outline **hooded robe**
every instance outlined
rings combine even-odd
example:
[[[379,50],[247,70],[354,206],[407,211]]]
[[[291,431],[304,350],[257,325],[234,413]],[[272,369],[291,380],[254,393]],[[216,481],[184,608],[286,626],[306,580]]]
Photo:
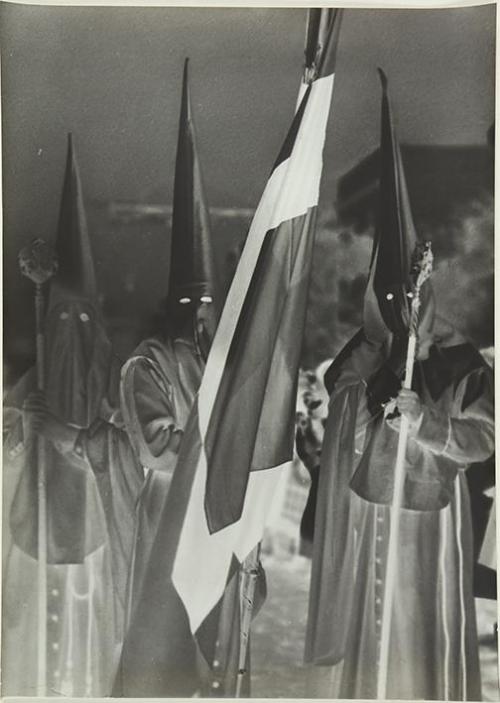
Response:
[[[414,385],[424,405],[422,422],[411,431],[407,449],[404,506],[401,512],[397,571],[390,642],[387,698],[406,699],[479,700],[481,693],[477,637],[472,583],[473,551],[470,506],[464,473],[470,463],[486,460],[493,450],[494,438],[493,401],[491,372],[471,345],[462,344],[443,348],[433,347],[428,360],[415,363]],[[340,362],[331,396],[320,469],[305,660],[327,667],[338,663],[336,695],[341,698],[376,698],[385,570],[390,524],[390,508],[398,432],[387,424],[379,402],[374,404],[370,389],[386,386],[385,400],[395,395],[400,384],[385,367],[380,349],[358,336],[358,345]]]
[[[184,428],[202,377],[204,362],[194,343],[182,338],[162,341],[152,338],[142,342],[122,369],[121,402],[124,421],[132,445],[144,471],[145,478],[141,491],[130,590],[129,613],[133,610],[135,597],[140,588],[152,543],[156,534],[159,515],[168,492],[178,454],[170,449],[169,442],[174,433],[181,433]]]
[[[137,509],[137,523],[128,594],[127,619],[130,622],[147,570],[151,548],[156,534],[163,505],[168,493],[178,454],[171,449],[170,442],[174,433],[181,433],[187,421],[204,369],[204,362],[194,342],[186,338],[153,338],[143,341],[122,369],[121,403],[126,429],[135,453],[143,468],[144,480]],[[175,624],[165,637],[171,644],[170,653],[164,663],[171,689],[170,695],[190,695],[199,688],[196,647],[190,632],[185,613],[179,601]],[[124,685],[121,667],[118,673],[113,695],[145,695],[154,685],[150,671],[140,662],[128,662],[127,669],[134,669],[132,692],[129,683]],[[141,652],[145,660],[153,659],[159,648],[154,641],[149,641],[150,652]],[[171,584],[164,587],[174,588]]]
[[[127,433],[135,453],[143,468],[144,481],[137,506],[137,520],[128,591],[127,619],[130,623],[148,571],[150,554],[177,460],[177,452],[170,449],[172,436],[183,431],[201,381],[205,363],[196,343],[187,337],[178,336],[174,338],[150,338],[142,342],[122,369],[121,407]],[[222,695],[234,692],[238,664],[240,603],[239,576],[238,572],[231,578],[223,598],[195,638],[191,633],[186,612],[171,583],[157,585],[169,594],[164,601],[174,610],[169,631],[162,636],[162,643],[147,637],[147,647],[141,648],[140,655],[126,653],[116,677],[113,695],[140,696],[157,695],[160,690],[162,696],[189,696],[197,693]],[[263,574],[260,569],[255,611],[259,608],[264,596],[265,586]],[[154,673],[158,652],[162,653],[162,682],[156,682]],[[249,676],[244,681],[243,691],[249,693]],[[92,441],[90,437],[87,454],[92,453]],[[246,670],[249,671],[250,661],[248,652]]]
[[[99,463],[94,462],[93,467],[106,465],[106,474],[91,472],[88,458],[78,440],[70,451],[64,453],[50,442],[45,442],[47,487],[48,548],[47,657],[47,695],[102,696],[110,694],[124,627],[126,584],[134,531],[135,506],[142,481],[135,458],[116,411],[117,385],[110,345],[96,309],[89,301],[68,295],[51,305],[46,320],[46,397],[51,412],[64,422],[93,434],[104,422],[108,428],[105,445],[99,446]],[[37,693],[37,486],[36,442],[23,434],[22,404],[28,393],[36,389],[35,373],[32,368],[10,392],[4,403],[4,445],[3,620],[2,681],[4,694],[32,696]]]

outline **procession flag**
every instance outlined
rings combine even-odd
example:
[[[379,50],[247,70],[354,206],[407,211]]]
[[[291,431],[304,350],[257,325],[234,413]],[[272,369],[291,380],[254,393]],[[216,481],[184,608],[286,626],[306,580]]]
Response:
[[[261,538],[276,485],[283,468],[292,459],[298,369],[305,315],[325,136],[333,86],[334,64],[340,14],[338,10],[314,11],[329,19],[322,24],[322,35],[315,33],[310,39],[317,44],[321,41],[321,50],[314,52],[310,66],[314,71],[273,169],[253,221],[220,321],[180,454],[169,502],[179,504],[180,494],[187,500],[172,570],[172,580],[187,610],[192,632],[196,631],[223,594],[233,555],[241,562]],[[192,446],[200,447],[193,456]]]
[[[262,538],[274,491],[293,455],[298,368],[304,324],[325,138],[331,101],[341,10],[313,10],[313,16],[323,18],[308,39],[316,44],[306,65],[307,84],[256,211],[220,319],[199,391],[185,430],[172,483],[162,514],[142,591],[129,628],[122,655],[122,670],[132,687],[139,656],[159,683],[165,672],[165,653],[149,648],[148,662],[142,652],[152,637],[159,643],[168,637],[172,615],[166,599],[167,590],[173,602],[170,583],[184,609],[191,632],[196,633],[222,597],[229,577]],[[132,689],[125,681],[124,691],[129,695]]]

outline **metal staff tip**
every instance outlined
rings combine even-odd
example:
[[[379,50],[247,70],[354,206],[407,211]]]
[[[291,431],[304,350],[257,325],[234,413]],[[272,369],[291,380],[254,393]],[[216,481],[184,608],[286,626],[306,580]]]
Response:
[[[40,238],[36,238],[19,252],[18,257],[19,266],[22,274],[28,278],[37,285],[41,285],[51,278],[57,272],[58,264],[55,252],[52,246]]]

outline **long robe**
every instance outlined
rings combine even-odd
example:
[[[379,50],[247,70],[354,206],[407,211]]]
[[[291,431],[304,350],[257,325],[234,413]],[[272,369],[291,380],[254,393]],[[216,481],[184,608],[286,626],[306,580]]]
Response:
[[[464,471],[470,463],[485,460],[493,452],[494,432],[491,374],[467,345],[448,349],[417,366],[418,391],[424,405],[423,420],[410,436],[407,450],[404,497],[406,507],[401,510],[397,570],[390,641],[387,698],[479,700],[481,695],[475,614],[472,585],[473,559],[471,516]],[[320,469],[305,660],[321,666],[339,665],[336,695],[341,698],[376,698],[386,561],[390,521],[390,501],[398,433],[387,424],[381,413],[372,415],[367,406],[367,382],[381,360],[369,358],[370,348],[362,344],[345,360],[331,396]]]
[[[134,534],[135,508],[142,478],[125,431],[111,421],[109,403],[102,401],[102,418],[97,418],[90,429],[81,432],[73,448],[64,454],[46,442],[48,515],[47,695],[105,696],[110,694],[124,632],[126,588]],[[34,373],[28,373],[19,383],[7,400],[4,412],[3,550],[2,688],[4,695],[37,695],[37,628],[38,622],[36,521],[32,501],[36,496],[36,456],[34,444],[23,436],[21,404],[27,393],[34,388]],[[26,490],[30,481],[35,481],[35,491]],[[84,437],[92,437],[92,442],[83,441]]]
[[[160,340],[153,337],[142,342],[122,369],[121,402],[123,416],[127,432],[135,452],[144,470],[144,480],[138,505],[136,536],[129,591],[128,615],[131,617],[137,595],[140,590],[162,507],[168,493],[178,454],[170,448],[169,443],[175,432],[183,431],[204,371],[204,362],[193,343],[183,338]]]
[[[132,620],[135,607],[141,592],[163,505],[166,499],[177,460],[177,453],[170,448],[174,433],[183,431],[204,371],[204,362],[193,341],[183,337],[161,339],[153,338],[143,341],[122,369],[121,404],[124,421],[131,443],[144,471],[144,480],[137,508],[137,521],[134,551],[130,572],[127,613],[128,623]],[[163,634],[168,650],[163,667],[169,688],[163,695],[189,695],[200,688],[200,682],[196,644],[190,632],[183,607],[178,598],[171,630]],[[154,689],[155,682],[146,664],[135,661],[126,667],[120,666],[112,695],[144,696]],[[152,659],[159,648],[154,642],[150,641]],[[128,678],[124,672],[134,669],[134,675]],[[141,655],[149,661],[149,653],[142,651]],[[173,589],[172,584],[165,584],[164,589]]]
[[[177,453],[170,448],[173,434],[183,431],[200,384],[205,364],[194,341],[180,337],[175,339],[150,338],[142,342],[122,369],[121,406],[126,429],[135,453],[143,467],[145,477],[137,509],[137,524],[128,595],[128,619],[132,617],[144,580],[163,505],[166,499],[177,460]],[[168,645],[159,646],[149,640],[150,653],[140,652],[148,660],[153,659],[160,650],[166,650],[164,664],[168,690],[161,687],[161,695],[191,695],[194,691],[205,694],[230,695],[234,692],[238,665],[240,601],[239,576],[237,571],[231,579],[221,602],[208,619],[196,642],[189,630],[186,613],[178,598],[172,596],[169,601],[177,603],[173,629],[163,634]],[[113,695],[159,695],[157,685],[145,664],[135,661],[127,663],[126,671],[134,670],[134,675],[118,673]],[[265,584],[261,573],[258,586],[256,611],[262,601]],[[249,694],[249,675],[243,686],[244,693]],[[173,585],[165,584],[164,588],[171,590]],[[249,672],[249,650],[246,668]]]

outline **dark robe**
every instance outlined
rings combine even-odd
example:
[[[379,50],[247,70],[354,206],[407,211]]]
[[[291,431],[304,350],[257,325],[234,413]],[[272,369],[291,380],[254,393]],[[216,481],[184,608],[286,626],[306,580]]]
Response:
[[[472,579],[473,553],[470,505],[464,473],[470,463],[486,460],[493,450],[494,432],[491,372],[468,344],[434,351],[429,360],[416,365],[415,377],[424,407],[422,422],[411,431],[406,455],[405,504],[401,514],[397,572],[389,656],[388,698],[478,700],[481,693]],[[321,461],[305,658],[309,662],[325,666],[338,665],[338,698],[376,698],[378,662],[390,513],[389,505],[398,432],[389,426],[366,393],[375,372],[381,369],[382,356],[361,340],[342,361],[331,396]]]
[[[143,479],[126,434],[117,416],[113,416],[109,402],[105,398],[101,400],[100,417],[95,418],[91,428],[81,431],[74,446],[64,453],[46,442],[48,535],[48,603],[47,682],[49,694],[72,696],[105,696],[110,694],[124,632],[126,589],[134,535],[136,503]],[[35,386],[33,372],[22,379],[8,397],[4,411],[3,532],[3,632],[2,685],[5,694],[33,696],[37,693],[37,615],[36,448],[31,440],[24,438],[21,407],[22,400]]]

